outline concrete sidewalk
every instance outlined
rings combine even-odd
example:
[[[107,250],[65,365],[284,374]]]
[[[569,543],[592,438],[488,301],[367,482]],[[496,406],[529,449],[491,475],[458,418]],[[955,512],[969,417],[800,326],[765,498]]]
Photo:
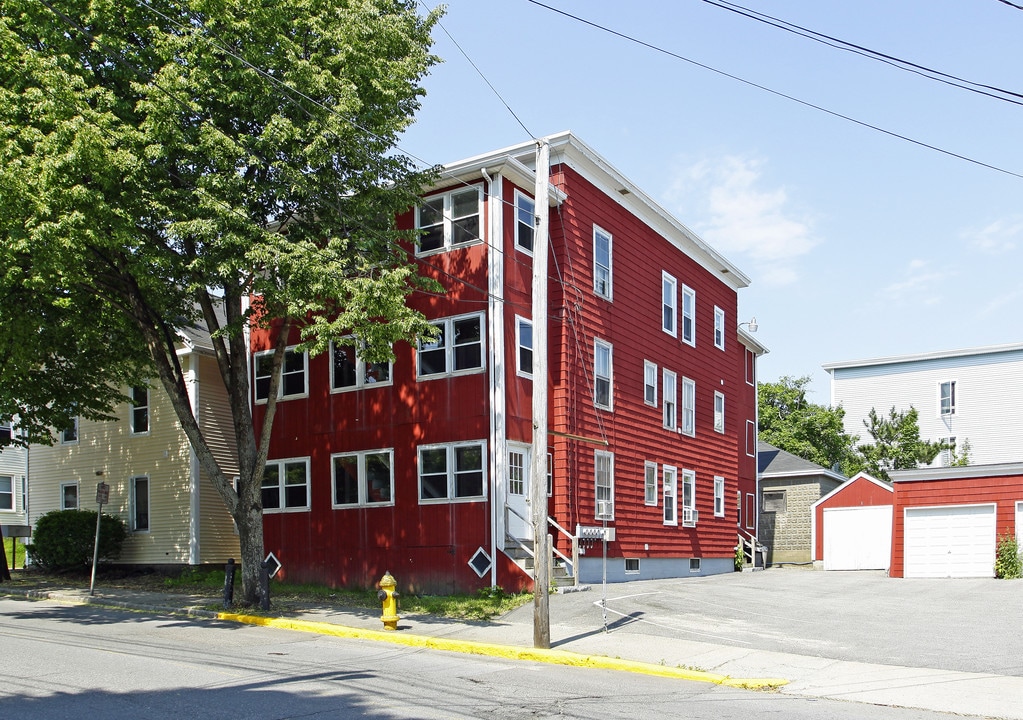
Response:
[[[605,626],[584,627],[557,620],[563,613],[553,612],[563,596],[552,596],[551,651],[532,648],[533,605],[524,606],[493,622],[464,622],[424,615],[403,616],[396,631],[385,633],[377,611],[311,606],[277,615],[250,615],[214,610],[216,599],[199,596],[98,588],[91,598],[87,590],[64,588],[22,588],[0,585],[0,595],[27,597],[61,603],[87,604],[154,613],[173,613],[372,641],[540,662],[619,670],[750,688],[774,688],[785,694],[912,708],[974,716],[1023,720],[1023,677],[864,663],[704,642],[652,634],[649,626],[635,633],[637,621],[627,617],[614,618]],[[602,608],[598,593],[585,593],[588,604]]]

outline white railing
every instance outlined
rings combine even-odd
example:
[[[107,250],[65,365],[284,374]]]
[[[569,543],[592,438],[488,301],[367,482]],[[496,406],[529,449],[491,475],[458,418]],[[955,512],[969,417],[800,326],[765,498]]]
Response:
[[[578,583],[576,568],[578,567],[578,551],[579,547],[578,538],[568,531],[555,520],[548,515],[548,525],[553,527],[570,541],[571,547],[571,557],[559,550],[553,541],[553,537],[548,534],[548,546],[550,550],[552,560],[555,555],[562,560],[565,564],[574,584]],[[535,554],[533,546],[506,532],[506,537],[517,545],[522,551],[535,560]],[[508,528],[509,512],[528,526],[532,526],[532,521],[524,517],[512,507],[505,505],[505,527]],[[549,567],[553,568],[553,563],[549,563]]]

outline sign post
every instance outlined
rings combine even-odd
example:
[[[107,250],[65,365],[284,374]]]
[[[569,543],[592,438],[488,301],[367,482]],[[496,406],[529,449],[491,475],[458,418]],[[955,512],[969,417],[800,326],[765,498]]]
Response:
[[[92,568],[90,587],[90,596],[94,595],[94,589],[96,570],[98,559],[98,547],[100,532],[100,524],[102,513],[102,507],[109,502],[109,485],[104,482],[97,483],[96,500],[98,506],[97,513],[97,519]]]

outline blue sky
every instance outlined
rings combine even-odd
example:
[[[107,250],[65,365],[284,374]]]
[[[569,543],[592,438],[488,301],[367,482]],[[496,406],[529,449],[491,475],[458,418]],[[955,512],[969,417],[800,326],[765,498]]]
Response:
[[[425,81],[427,97],[400,149],[427,163],[445,163],[570,129],[753,279],[739,294],[740,320],[758,317],[758,339],[771,350],[760,364],[760,380],[811,375],[814,402],[828,403],[830,388],[822,363],[1022,341],[1023,187],[1023,176],[1023,107],[945,84],[748,19],[701,0],[642,1],[544,0],[545,4],[692,60],[687,63],[523,0],[450,0],[433,50],[444,60]],[[743,6],[833,37],[977,83],[1023,94],[1023,11],[997,0],[863,0],[841,3],[816,0],[743,1]],[[910,143],[692,64],[697,63],[885,130],[1009,172],[1002,172]],[[487,86],[465,55],[475,64],[501,97]]]

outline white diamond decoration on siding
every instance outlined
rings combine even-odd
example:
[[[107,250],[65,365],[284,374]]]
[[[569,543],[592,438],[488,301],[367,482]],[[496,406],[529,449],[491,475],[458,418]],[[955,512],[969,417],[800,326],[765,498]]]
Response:
[[[491,558],[481,546],[467,563],[477,574],[481,578],[491,569]]]

